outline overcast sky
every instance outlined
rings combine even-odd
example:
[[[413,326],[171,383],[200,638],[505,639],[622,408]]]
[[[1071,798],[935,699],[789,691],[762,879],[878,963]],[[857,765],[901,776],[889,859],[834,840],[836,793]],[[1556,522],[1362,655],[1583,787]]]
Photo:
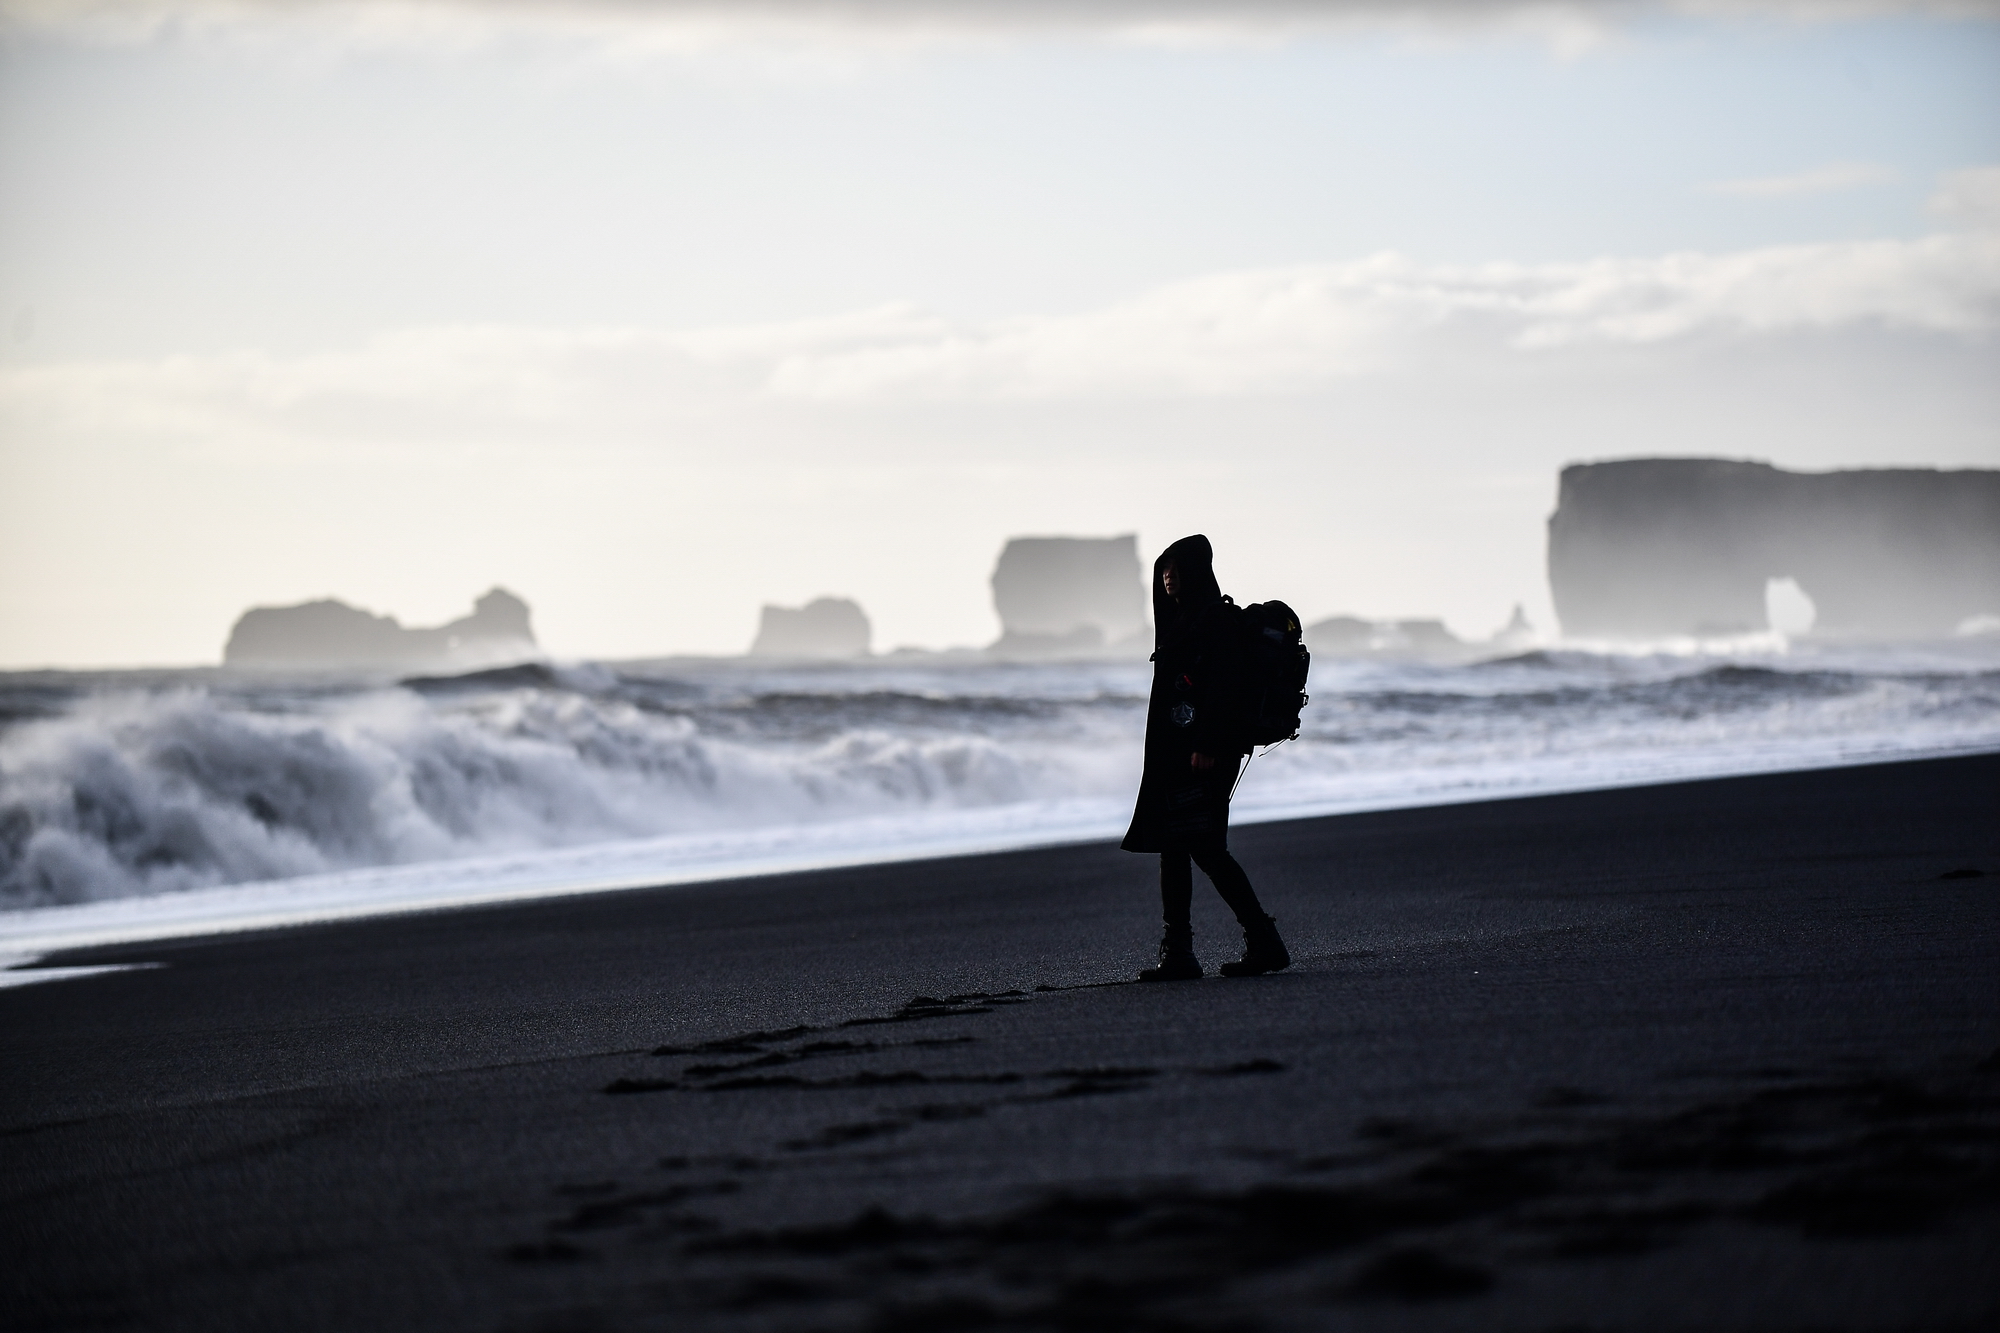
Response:
[[[1542,530],[1564,462],[1644,454],[1747,456],[1805,469],[1878,465],[2000,467],[2000,25],[1993,5],[1607,5],[1114,4],[46,4],[0,4],[0,666],[212,662],[242,608],[333,595],[414,624],[448,620],[496,582],[527,597],[546,646],[563,657],[742,651],[763,604],[851,594],[870,612],[879,647],[986,643],[998,634],[986,580],[1008,535],[1137,533],[1147,556],[1189,530],[1210,533],[1226,590],[1322,614],[1442,615],[1464,635],[1491,633],[1518,602],[1548,628]]]

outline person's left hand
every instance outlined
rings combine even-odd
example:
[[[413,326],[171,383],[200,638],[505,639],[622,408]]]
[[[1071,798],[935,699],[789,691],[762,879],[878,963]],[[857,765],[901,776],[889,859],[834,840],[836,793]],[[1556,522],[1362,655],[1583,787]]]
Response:
[[[1193,769],[1205,771],[1213,768],[1216,762],[1214,757],[1199,752],[1191,753],[1191,765]]]

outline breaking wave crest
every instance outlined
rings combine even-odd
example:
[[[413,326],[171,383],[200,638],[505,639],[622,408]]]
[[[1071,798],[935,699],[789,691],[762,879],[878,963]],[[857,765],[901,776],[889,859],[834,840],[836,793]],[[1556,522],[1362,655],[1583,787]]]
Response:
[[[375,687],[305,699],[188,687],[87,692],[58,715],[19,723],[0,735],[0,904],[17,907],[153,893],[351,868],[684,832],[820,821],[910,810],[994,805],[1071,791],[1102,758],[1010,744],[1001,736],[895,717],[935,710],[936,701],[875,697],[856,700],[848,726],[825,715],[839,706],[811,697],[730,700],[702,709],[664,707],[641,696],[536,685],[443,692]]]
[[[767,830],[899,816],[908,828],[968,811],[1097,801],[1108,820],[1137,784],[1147,671],[1145,663],[897,665],[894,661],[809,669],[726,663],[514,668],[440,680],[258,680],[210,672],[0,676],[0,907],[18,909],[499,853],[529,853],[664,835]],[[2000,672],[1992,661],[1793,653],[1738,660],[1542,652],[1469,666],[1328,663],[1316,669],[1304,736],[1256,765],[1237,801],[1243,818],[2000,747]]]

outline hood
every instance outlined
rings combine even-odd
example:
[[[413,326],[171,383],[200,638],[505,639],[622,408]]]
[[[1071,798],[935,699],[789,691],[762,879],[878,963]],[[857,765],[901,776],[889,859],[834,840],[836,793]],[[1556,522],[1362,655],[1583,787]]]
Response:
[[[1155,561],[1151,586],[1156,648],[1172,637],[1186,613],[1221,599],[1222,594],[1214,574],[1212,546],[1204,534],[1194,534],[1173,542]],[[1161,584],[1161,577],[1168,563],[1177,564],[1181,595],[1178,600],[1168,597]]]

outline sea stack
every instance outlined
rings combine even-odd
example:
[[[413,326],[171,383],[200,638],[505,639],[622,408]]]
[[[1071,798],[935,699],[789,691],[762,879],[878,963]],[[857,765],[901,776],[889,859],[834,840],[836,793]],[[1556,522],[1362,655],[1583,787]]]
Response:
[[[820,597],[798,609],[766,604],[762,609],[758,633],[750,649],[751,656],[829,659],[861,657],[869,655],[873,629],[859,604],[849,598]]]
[[[489,666],[541,655],[531,628],[529,605],[515,594],[496,587],[477,600],[472,614],[437,628],[404,628],[393,616],[379,616],[332,598],[289,606],[252,608],[235,623],[224,650],[225,667],[310,669],[434,667],[440,665]]]
[[[1147,578],[1139,562],[1135,534],[1098,538],[1066,537],[1017,537],[1006,542],[991,579],[995,607],[1004,631],[988,651],[1003,657],[1087,656],[1141,650],[1147,645]]]

